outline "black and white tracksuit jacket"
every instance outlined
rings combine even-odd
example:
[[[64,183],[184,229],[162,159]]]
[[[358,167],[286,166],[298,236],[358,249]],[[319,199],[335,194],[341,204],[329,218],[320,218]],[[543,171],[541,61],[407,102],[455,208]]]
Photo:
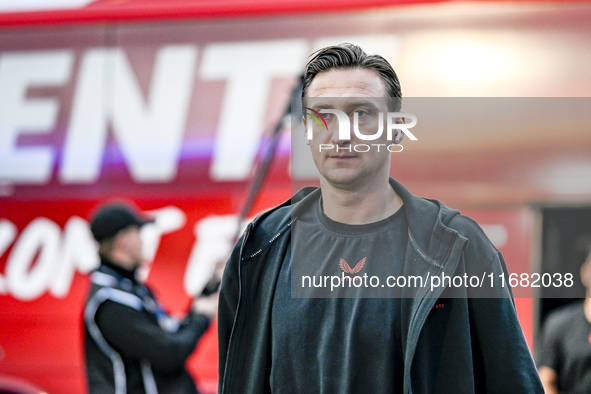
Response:
[[[190,313],[180,322],[167,314],[160,305],[149,288],[135,280],[135,273],[123,269],[102,257],[100,268],[91,274],[91,286],[84,311],[86,369],[89,393],[113,393],[117,394],[132,393],[197,393],[195,384],[185,367],[185,361],[193,351],[198,340],[207,329],[211,321],[206,316]]]

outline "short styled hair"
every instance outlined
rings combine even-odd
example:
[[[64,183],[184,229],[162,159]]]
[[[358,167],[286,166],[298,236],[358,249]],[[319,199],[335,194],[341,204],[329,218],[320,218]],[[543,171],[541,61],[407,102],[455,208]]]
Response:
[[[365,69],[372,70],[378,73],[382,79],[384,83],[388,97],[396,99],[398,110],[400,99],[402,96],[400,84],[397,75],[392,67],[385,58],[379,55],[369,55],[362,50],[359,46],[348,43],[344,43],[337,45],[323,48],[313,53],[305,69],[302,91],[302,98],[306,97],[309,86],[318,73],[325,72],[335,69]]]

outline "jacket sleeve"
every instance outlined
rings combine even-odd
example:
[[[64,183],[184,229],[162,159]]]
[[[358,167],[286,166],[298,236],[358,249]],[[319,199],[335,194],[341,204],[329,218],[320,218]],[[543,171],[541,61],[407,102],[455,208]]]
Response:
[[[218,392],[222,392],[222,386],[225,375],[225,369],[232,330],[236,315],[239,299],[239,292],[240,286],[238,273],[240,261],[240,249],[244,238],[244,234],[236,244],[232,253],[226,264],[223,276],[220,290],[218,312],[218,336],[219,358],[219,388]]]
[[[526,393],[543,393],[543,389],[532,357],[521,328],[517,315],[510,289],[506,288],[500,288],[496,298],[470,298],[469,302],[472,339],[475,362],[475,375],[480,377],[485,386],[486,392],[495,393],[521,392]],[[496,274],[507,271],[501,253],[497,251],[487,270]]]
[[[99,307],[95,319],[102,334],[112,347],[128,358],[147,360],[156,368],[164,371],[177,369],[184,366],[185,361],[193,351],[198,340],[208,328],[210,321],[206,316],[190,312],[184,320],[176,332],[169,332],[160,327],[155,318],[149,314],[126,305],[107,300]]]
[[[512,291],[508,283],[508,272],[503,256],[493,245],[476,222],[469,218],[459,215],[451,222],[469,241],[463,256],[466,269],[469,275],[475,275],[481,278],[484,273],[488,285],[489,274],[495,280],[494,285],[487,290],[468,287],[468,308],[476,388],[477,392],[500,393],[544,393],[543,388],[516,312]],[[504,284],[499,280],[501,274],[506,279]]]

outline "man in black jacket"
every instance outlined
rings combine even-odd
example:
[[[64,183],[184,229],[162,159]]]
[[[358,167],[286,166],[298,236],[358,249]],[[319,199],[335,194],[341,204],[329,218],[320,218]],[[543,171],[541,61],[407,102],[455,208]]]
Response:
[[[469,286],[434,285],[433,278],[496,277],[507,273],[503,258],[475,222],[435,200],[416,197],[390,176],[390,153],[403,137],[402,127],[379,135],[387,122],[383,114],[399,110],[400,86],[393,68],[380,56],[368,56],[356,45],[344,44],[317,51],[306,67],[302,94],[307,135],[313,159],[320,175],[320,188],[305,188],[283,204],[259,216],[248,226],[228,261],[221,288],[219,310],[219,393],[367,392],[442,393],[542,393],[542,387],[518,321],[510,289],[496,283],[485,291]],[[352,130],[341,128],[343,113],[353,122]]]
[[[150,289],[136,278],[136,272],[143,262],[140,227],[152,221],[139,215],[130,205],[121,203],[111,203],[100,206],[91,219],[91,230],[95,239],[99,242],[100,266],[91,276],[91,286],[84,312],[86,367],[89,393],[114,393],[118,394],[133,393],[197,393],[195,384],[185,367],[185,361],[193,351],[199,339],[209,326],[217,308],[217,295],[197,299],[188,315],[180,322],[166,313]]]

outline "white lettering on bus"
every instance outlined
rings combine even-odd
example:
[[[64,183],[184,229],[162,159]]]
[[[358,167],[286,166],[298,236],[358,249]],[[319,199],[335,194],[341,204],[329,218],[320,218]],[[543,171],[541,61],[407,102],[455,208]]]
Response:
[[[66,297],[70,290],[75,272],[87,273],[98,267],[99,261],[96,244],[89,229],[89,224],[81,217],[73,216],[67,220],[63,230],[53,221],[44,217],[38,217],[33,220],[18,234],[17,227],[11,222],[5,219],[0,219],[0,258],[12,247],[6,259],[4,276],[0,275],[0,294],[9,294],[15,298],[26,301],[36,299],[48,291],[55,297]],[[176,231],[186,224],[186,214],[177,207],[168,206],[148,212],[156,218],[155,223],[144,226],[141,233],[144,244],[144,254],[150,262],[155,258],[162,235]]]
[[[65,84],[69,79],[74,58],[72,51],[62,50],[58,51],[10,52],[0,54],[0,179],[17,181],[21,183],[36,184],[48,183],[52,175],[52,168],[55,158],[55,151],[49,146],[21,147],[17,146],[18,136],[26,134],[46,134],[52,132],[55,126],[59,110],[59,101],[54,98],[27,98],[27,92],[30,88],[37,87],[59,86]]]
[[[242,180],[249,176],[255,158],[258,151],[265,124],[264,119],[268,105],[268,96],[273,78],[282,77],[292,77],[301,72],[307,55],[308,46],[306,40],[276,40],[278,41],[213,44],[205,48],[200,75],[205,80],[227,80],[227,85],[222,106],[210,172],[211,179],[219,181],[228,180]],[[286,103],[291,98],[285,97]]]
[[[194,92],[198,50],[196,45],[166,45],[157,49],[150,83],[144,95],[124,48],[91,48],[82,53],[79,61],[75,61],[78,55],[72,50],[5,52],[0,54],[0,180],[16,184],[48,184],[52,179],[53,168],[57,169],[57,179],[64,184],[89,184],[99,181],[110,129],[132,179],[138,183],[172,183],[177,173],[193,94],[206,95],[206,91]],[[267,121],[271,84],[275,78],[293,78],[300,74],[311,48],[327,42],[340,42],[349,40],[331,37],[314,41],[313,45],[306,39],[251,41],[207,44],[204,48],[198,75],[204,81],[221,81],[226,83],[218,120],[209,174],[212,181],[233,181],[247,179],[251,173],[264,131],[272,122]],[[24,134],[39,135],[50,134],[56,131],[58,117],[62,112],[68,120],[62,155],[61,147],[28,143],[19,139]],[[29,89],[65,86],[73,76],[77,75],[72,92],[72,108],[64,108],[59,97],[27,97]],[[390,48],[397,48],[395,36],[355,36],[355,41]],[[69,92],[70,87],[63,87],[65,93]]]
[[[149,97],[145,103],[139,86],[125,54],[121,48],[89,50],[83,57],[76,87],[67,138],[65,142],[63,162],[60,171],[60,179],[67,183],[93,183],[98,179],[107,138],[108,125],[111,121],[114,135],[127,161],[132,178],[138,182],[171,182],[176,174],[180,150],[182,145],[191,94],[197,51],[194,46],[180,46],[164,46],[158,52],[153,72]]]

